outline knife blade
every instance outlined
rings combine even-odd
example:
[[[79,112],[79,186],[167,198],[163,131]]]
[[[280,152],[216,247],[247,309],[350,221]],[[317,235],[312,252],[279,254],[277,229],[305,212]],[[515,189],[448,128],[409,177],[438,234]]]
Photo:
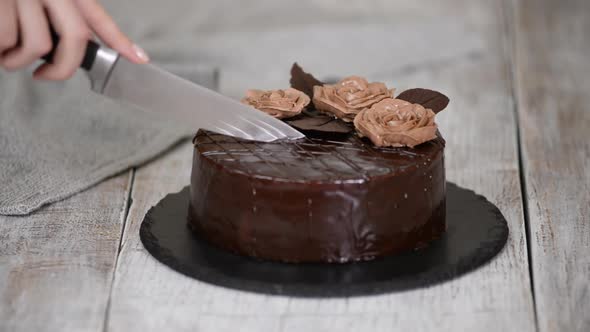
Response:
[[[85,69],[91,82],[92,90],[113,99],[133,104],[143,110],[156,112],[165,117],[178,120],[179,125],[191,125],[195,131],[200,128],[232,136],[256,141],[269,142],[279,139],[296,139],[304,137],[303,134],[281,121],[249,106],[170,73],[152,64],[135,64],[122,57],[115,51],[99,45],[93,41],[89,41],[84,59],[80,67]],[[53,51],[42,58],[50,62],[53,56]],[[54,35],[54,49],[59,41],[58,37]]]

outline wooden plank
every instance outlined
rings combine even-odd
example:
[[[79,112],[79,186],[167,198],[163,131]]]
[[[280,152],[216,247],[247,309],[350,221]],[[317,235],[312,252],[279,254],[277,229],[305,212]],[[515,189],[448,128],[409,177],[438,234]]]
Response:
[[[510,238],[505,250],[491,263],[472,273],[447,283],[416,291],[342,299],[302,299],[246,293],[213,286],[180,275],[153,259],[143,248],[138,235],[140,224],[147,210],[166,195],[188,185],[192,154],[191,143],[182,145],[166,156],[139,169],[136,174],[132,195],[133,201],[126,225],[121,254],[117,266],[107,325],[109,331],[197,330],[202,331],[329,331],[390,331],[394,329],[421,331],[439,330],[448,331],[467,330],[490,331],[504,330],[533,331],[535,326],[528,268],[517,153],[516,130],[511,89],[512,84],[502,10],[495,1],[438,1],[430,7],[416,6],[400,1],[381,2],[377,10],[349,12],[348,8],[329,1],[316,2],[317,11],[308,17],[295,8],[272,12],[273,20],[262,25],[256,18],[266,13],[261,1],[250,4],[251,20],[242,18],[240,31],[219,32],[213,37],[205,35],[192,37],[198,40],[205,59],[222,59],[227,65],[222,70],[222,91],[235,96],[247,88],[287,85],[289,62],[297,59],[278,57],[276,52],[268,52],[263,45],[282,45],[296,40],[299,47],[285,46],[292,57],[302,56],[306,68],[324,75],[336,73],[368,75],[370,79],[385,81],[401,89],[412,86],[430,87],[451,95],[452,103],[439,117],[440,128],[447,139],[447,170],[449,179],[483,194],[500,207],[509,222]],[[300,26],[282,25],[282,14],[286,21],[299,19],[314,27],[314,34]],[[365,38],[361,47],[333,40],[342,36]],[[323,48],[302,46],[302,40],[313,46],[330,45]],[[312,6],[304,1],[302,7]]]
[[[590,331],[590,141],[588,134],[590,123],[590,2],[583,0],[553,1],[545,0],[537,1],[523,0],[514,3],[516,38],[514,44],[516,84],[518,94],[524,176],[525,180],[529,215],[530,241],[535,298],[540,331]]]
[[[107,304],[126,210],[131,175],[129,171],[70,198],[50,205],[29,216],[19,217],[0,216],[0,331],[102,331]]]

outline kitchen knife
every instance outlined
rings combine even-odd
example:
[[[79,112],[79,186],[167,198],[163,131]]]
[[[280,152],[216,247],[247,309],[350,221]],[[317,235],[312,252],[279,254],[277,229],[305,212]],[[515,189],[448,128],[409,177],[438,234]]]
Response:
[[[251,107],[172,74],[151,64],[135,64],[122,57],[115,51],[100,45],[93,41],[89,41],[83,61],[80,66],[87,72],[93,91],[111,98],[132,104],[144,110],[157,112],[162,116],[178,120],[179,125],[190,125],[195,131],[200,128],[223,134],[246,139],[267,142],[279,139],[297,139],[305,136],[285,123]],[[60,38],[53,32],[53,50],[42,58],[51,63]]]

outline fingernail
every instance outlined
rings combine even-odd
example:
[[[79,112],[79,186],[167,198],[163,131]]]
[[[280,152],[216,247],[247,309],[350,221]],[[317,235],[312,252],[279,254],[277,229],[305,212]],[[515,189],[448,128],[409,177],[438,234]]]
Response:
[[[133,49],[138,58],[144,62],[148,62],[150,60],[148,55],[147,54],[144,49],[143,49],[137,45],[133,44]]]

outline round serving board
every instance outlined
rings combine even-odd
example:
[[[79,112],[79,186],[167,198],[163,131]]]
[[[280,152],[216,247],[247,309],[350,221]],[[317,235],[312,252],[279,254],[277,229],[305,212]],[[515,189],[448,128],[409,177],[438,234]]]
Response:
[[[497,207],[481,195],[447,182],[447,231],[442,238],[433,242],[428,247],[366,262],[339,264],[330,263],[298,264],[265,261],[237,255],[224,251],[212,246],[191,231],[187,225],[189,190],[187,186],[181,192],[168,195],[148,211],[140,228],[140,237],[146,249],[160,262],[185,275],[207,283],[230,288],[267,294],[312,297],[338,297],[384,293],[428,286],[458,277],[486,263],[502,250],[508,236],[508,227],[505,219]]]

